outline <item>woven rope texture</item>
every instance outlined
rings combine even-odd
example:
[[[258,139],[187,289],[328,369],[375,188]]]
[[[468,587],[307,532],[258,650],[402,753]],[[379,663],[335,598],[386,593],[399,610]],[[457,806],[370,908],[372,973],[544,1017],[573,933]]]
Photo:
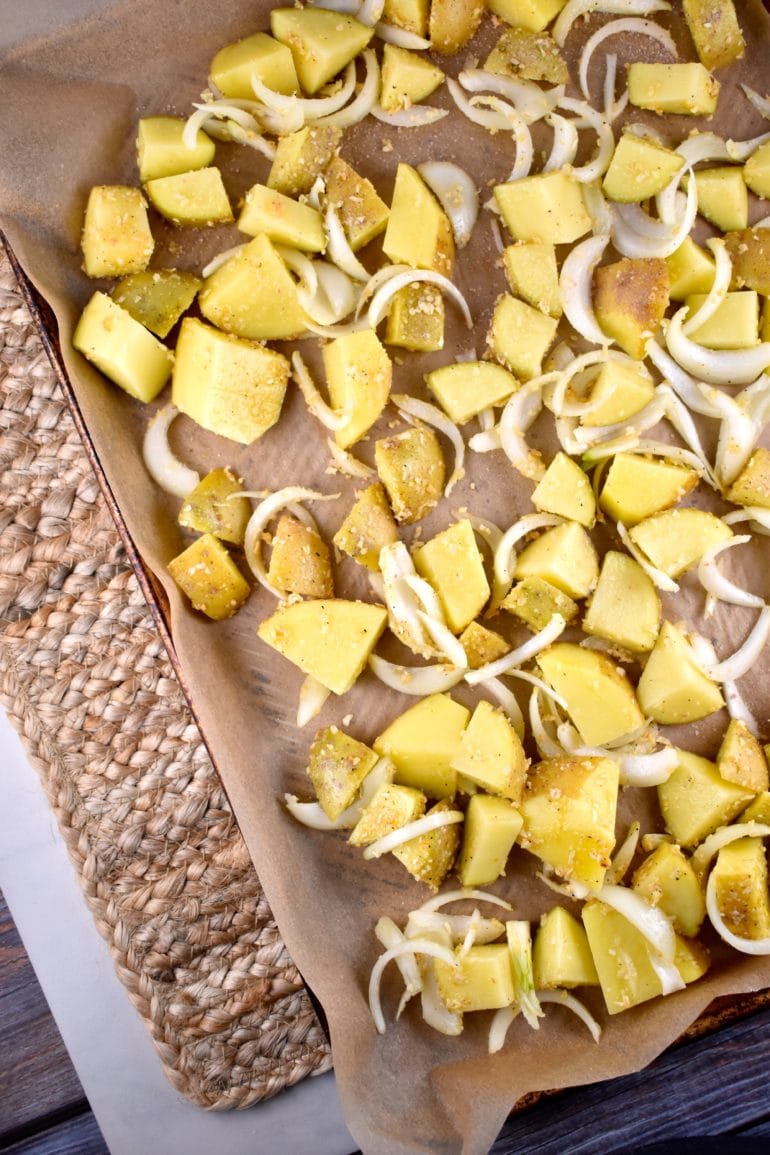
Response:
[[[0,700],[19,731],[46,789],[97,925],[108,944],[119,976],[151,1032],[173,1087],[197,1104],[212,1109],[246,1107],[331,1066],[329,1050],[298,973],[284,948],[225,796],[194,723],[10,267],[0,251]]]

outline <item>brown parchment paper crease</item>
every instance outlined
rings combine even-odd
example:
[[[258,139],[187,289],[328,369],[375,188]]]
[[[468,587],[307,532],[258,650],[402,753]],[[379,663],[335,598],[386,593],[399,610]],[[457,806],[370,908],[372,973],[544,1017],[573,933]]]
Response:
[[[284,790],[309,795],[304,767],[312,733],[295,730],[294,719],[301,674],[256,639],[255,627],[275,606],[258,586],[247,607],[229,623],[211,624],[189,610],[165,575],[165,565],[186,543],[175,522],[177,504],[158,491],[144,470],[138,446],[147,414],[69,350],[73,325],[94,287],[80,271],[79,236],[88,189],[96,183],[137,183],[133,145],[138,115],[187,112],[204,87],[209,63],[217,47],[267,26],[270,5],[239,0],[137,0],[14,51],[0,66],[0,221],[26,271],[55,309],[65,359],[87,427],[136,545],[169,592],[174,639],[199,716],[287,946],[328,1015],[337,1079],[349,1127],[367,1155],[487,1151],[512,1105],[527,1092],[591,1082],[640,1068],[678,1037],[716,995],[750,991],[770,985],[770,961],[729,955],[717,948],[710,976],[686,991],[608,1020],[596,991],[586,998],[605,1025],[598,1047],[578,1022],[554,1008],[537,1034],[517,1020],[503,1054],[486,1056],[487,1016],[468,1016],[464,1036],[449,1040],[423,1027],[413,1004],[383,1038],[376,1037],[365,1000],[369,970],[379,952],[372,926],[383,912],[398,920],[427,896],[395,860],[368,863],[341,838],[308,831],[293,822],[281,806]],[[180,454],[202,471],[228,463],[255,489],[300,482],[344,495],[313,509],[326,535],[332,534],[352,501],[351,481],[329,474],[325,441],[291,388],[280,424],[252,447],[242,448],[179,422],[175,435]],[[512,162],[512,145],[453,114],[435,128],[401,132],[375,123],[348,132],[342,150],[389,198],[397,160],[456,159],[483,185],[506,178]],[[472,347],[481,356],[492,303],[505,286],[485,213],[458,263],[457,282],[468,296],[477,324],[470,335],[451,313],[445,352],[428,358],[395,357],[394,389],[421,394],[424,370]],[[506,526],[529,508],[531,487],[496,454],[472,457],[464,483],[420,528],[424,539],[449,523],[452,509],[465,506]],[[714,130],[740,139],[766,128],[741,95],[736,82],[746,78],[764,92],[768,88],[768,24],[759,2],[737,3],[749,48],[745,63],[719,74],[723,87]],[[386,690],[366,674],[346,698],[330,700],[317,722],[321,726],[351,715],[350,731],[365,741],[412,701]],[[199,268],[211,255],[243,239],[233,227],[179,233],[153,217],[157,248],[152,265]],[[676,600],[664,599],[666,617],[693,621],[727,654],[750,627],[751,615],[739,610],[701,621],[702,594],[689,576]],[[552,902],[532,876],[534,864],[521,853],[495,890],[511,899],[518,917],[535,917]],[[265,179],[269,162],[252,151],[218,144],[216,154],[234,203],[253,182]],[[766,547],[757,547],[739,569],[736,550],[729,573],[770,597]],[[725,724],[724,713],[672,736],[691,748],[713,755]],[[767,726],[769,666],[765,658],[741,684],[748,701]],[[633,812],[650,827],[659,822],[654,800],[623,793],[619,833]],[[347,560],[339,565],[338,595],[372,597],[360,571]],[[652,43],[626,36],[613,44],[622,62],[634,58],[667,59]],[[663,17],[681,45],[681,59],[696,59],[680,16]],[[676,142],[701,123],[672,117],[659,127]],[[600,18],[575,29],[568,44],[572,63]],[[489,20],[466,54],[483,56],[495,33]],[[392,1020],[399,986],[392,975],[385,986],[386,1015]],[[524,637],[511,622],[497,623],[513,642]],[[546,128],[536,126],[537,149],[551,146]],[[391,428],[396,415],[389,409],[373,435]],[[310,363],[318,365],[317,341],[303,346]],[[601,51],[593,75],[593,92],[601,84]],[[355,450],[370,459],[374,435]],[[714,451],[714,429],[703,428],[708,450]],[[543,448],[552,447],[545,424],[540,434]],[[376,269],[376,248],[363,257]],[[766,211],[753,204],[753,220]],[[461,59],[446,65],[456,74]],[[446,92],[431,101],[447,104]]]

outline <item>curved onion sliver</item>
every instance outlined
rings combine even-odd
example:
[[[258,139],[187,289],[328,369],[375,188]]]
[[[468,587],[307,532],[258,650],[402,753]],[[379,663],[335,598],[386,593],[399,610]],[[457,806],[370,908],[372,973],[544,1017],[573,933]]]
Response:
[[[405,666],[389,662],[377,655],[370,655],[368,666],[378,679],[391,688],[407,695],[421,697],[446,692],[460,682],[464,675],[464,670],[446,664],[423,666]]]
[[[179,410],[171,404],[167,404],[150,418],[144,435],[142,451],[144,463],[151,477],[165,491],[179,498],[185,498],[201,482],[199,473],[179,460],[170,448],[168,437],[171,424],[179,414]]]
[[[684,307],[677,311],[669,322],[666,334],[666,342],[669,353],[684,370],[700,380],[713,385],[744,385],[757,379],[770,365],[770,343],[765,342],[753,347],[736,350],[712,350],[699,345],[686,336],[683,327],[688,309]]]
[[[559,291],[565,315],[575,330],[589,342],[605,346],[614,340],[605,334],[597,322],[592,303],[592,282],[594,270],[599,263],[610,241],[610,237],[600,235],[591,237],[576,245],[563,262],[559,280]]]
[[[479,204],[478,195],[475,184],[469,174],[458,165],[447,161],[429,161],[416,166],[420,175],[439,200],[451,223],[454,236],[458,248],[464,247],[469,240],[478,216]]]
[[[591,97],[588,82],[588,73],[592,56],[598,46],[605,40],[616,35],[631,33],[649,37],[655,40],[661,45],[676,59],[678,55],[676,45],[671,36],[665,29],[651,21],[635,17],[628,17],[611,21],[596,30],[589,38],[581,51],[578,74],[580,86],[586,101],[590,101]]]
[[[616,14],[628,16],[645,16],[658,11],[669,11],[671,6],[666,0],[569,0],[562,9],[551,30],[551,34],[560,48],[564,43],[575,21],[582,15],[595,13]]]

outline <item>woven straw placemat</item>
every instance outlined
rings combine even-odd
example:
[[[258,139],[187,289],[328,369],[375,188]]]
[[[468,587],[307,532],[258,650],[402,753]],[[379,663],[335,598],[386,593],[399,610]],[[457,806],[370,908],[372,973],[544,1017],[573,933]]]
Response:
[[[98,928],[107,941],[118,975],[147,1025],[173,1087],[194,1103],[212,1109],[246,1107],[332,1065],[329,1049],[301,979],[282,942],[221,785],[205,749],[5,253],[0,251],[0,700],[19,731],[45,787]]]

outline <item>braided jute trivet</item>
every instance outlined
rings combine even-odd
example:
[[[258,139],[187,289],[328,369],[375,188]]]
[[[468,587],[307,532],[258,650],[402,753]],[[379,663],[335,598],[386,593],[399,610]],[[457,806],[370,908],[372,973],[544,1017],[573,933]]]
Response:
[[[5,254],[0,252],[0,697],[42,779],[97,926],[107,942],[118,974],[152,1034],[170,1081],[179,1092],[197,1104],[214,1110],[248,1106],[332,1065],[329,1049],[300,977],[284,947],[220,783],[207,754]]]

